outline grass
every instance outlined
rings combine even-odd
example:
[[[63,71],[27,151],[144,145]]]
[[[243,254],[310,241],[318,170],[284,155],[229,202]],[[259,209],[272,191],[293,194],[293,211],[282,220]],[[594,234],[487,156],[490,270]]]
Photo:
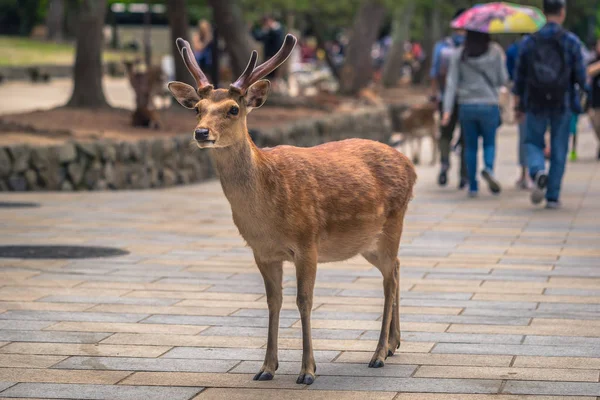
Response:
[[[0,36],[0,67],[30,66],[37,65],[73,65],[75,57],[75,49],[74,44],[64,43],[55,43],[21,37]],[[127,55],[130,57],[132,53],[127,53],[110,50],[105,50],[103,56],[104,61],[120,61]]]

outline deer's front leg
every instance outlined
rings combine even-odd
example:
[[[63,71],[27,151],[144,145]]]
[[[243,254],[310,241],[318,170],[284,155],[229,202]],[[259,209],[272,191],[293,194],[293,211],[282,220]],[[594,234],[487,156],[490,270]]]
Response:
[[[265,287],[269,312],[269,320],[267,349],[263,366],[253,379],[263,381],[272,380],[278,367],[278,332],[280,311],[282,306],[282,262],[264,262],[255,257],[256,262],[264,280]]]
[[[313,302],[313,294],[316,277],[317,263],[317,253],[316,248],[311,248],[310,250],[296,255],[295,263],[297,279],[297,304],[301,318],[303,346],[302,367],[296,382],[298,384],[306,384],[310,385],[314,382],[316,369],[312,345],[311,326],[311,313]]]

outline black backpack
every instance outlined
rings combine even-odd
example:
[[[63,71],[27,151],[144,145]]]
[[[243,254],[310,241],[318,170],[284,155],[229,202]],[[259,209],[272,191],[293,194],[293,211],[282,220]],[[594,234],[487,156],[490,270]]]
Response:
[[[538,34],[531,35],[534,45],[528,61],[529,69],[527,84],[528,90],[528,102],[533,105],[542,108],[556,109],[564,107],[565,103],[565,97],[569,90],[572,82],[572,69],[567,60],[566,52],[562,42],[566,32],[561,30],[553,36],[549,37],[543,37]]]

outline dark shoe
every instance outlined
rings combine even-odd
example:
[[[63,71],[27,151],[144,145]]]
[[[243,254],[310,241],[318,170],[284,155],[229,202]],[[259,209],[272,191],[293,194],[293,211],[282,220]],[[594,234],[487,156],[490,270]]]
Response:
[[[438,180],[438,184],[443,187],[447,185],[448,180],[447,175],[448,168],[446,167],[442,167],[442,169],[439,175]]]
[[[491,192],[494,194],[499,194],[501,191],[501,186],[499,182],[494,177],[492,172],[486,169],[484,169],[481,173],[481,174],[483,178],[487,183]]]
[[[545,194],[548,181],[548,175],[543,171],[541,171],[536,174],[535,181],[535,185],[531,195],[531,202],[535,205],[539,204],[543,201]]]
[[[598,156],[597,157],[599,161],[600,159],[600,148],[598,151]]]
[[[460,178],[460,181],[458,187],[459,190],[462,190],[466,188],[468,184],[468,179],[464,178]]]

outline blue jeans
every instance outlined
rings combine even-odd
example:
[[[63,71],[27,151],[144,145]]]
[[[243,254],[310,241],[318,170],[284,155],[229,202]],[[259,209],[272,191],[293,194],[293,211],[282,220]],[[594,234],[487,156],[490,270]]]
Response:
[[[459,114],[460,121],[463,131],[465,146],[465,157],[469,182],[469,191],[478,191],[477,172],[477,164],[478,142],[480,136],[483,140],[483,151],[485,168],[491,172],[493,172],[495,158],[496,142],[496,133],[500,120],[500,113],[498,105],[480,104],[461,104]]]
[[[526,134],[527,129],[526,125],[526,120],[518,124],[519,138],[518,155],[519,153],[519,165],[524,168],[528,167],[527,166],[527,157]]]
[[[547,201],[559,201],[561,184],[563,178],[569,145],[569,131],[572,115],[571,111],[557,112],[527,113],[526,119],[527,131],[527,136],[526,140],[527,148],[527,157],[530,176],[534,179],[537,173],[546,170],[544,152],[545,142],[544,137],[548,124],[550,127],[550,144],[551,148],[550,165],[546,197]]]

